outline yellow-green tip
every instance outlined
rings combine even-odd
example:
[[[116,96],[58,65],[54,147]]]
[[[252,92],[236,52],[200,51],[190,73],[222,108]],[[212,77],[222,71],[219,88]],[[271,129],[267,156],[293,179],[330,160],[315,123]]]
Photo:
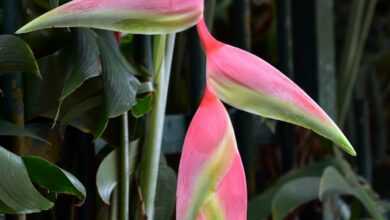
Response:
[[[346,145],[346,147],[344,146],[342,147],[346,152],[352,156],[357,156],[357,154],[355,150],[352,145],[348,142],[349,145]]]
[[[335,135],[336,139],[331,139],[332,141],[341,147],[344,151],[352,156],[356,156],[357,154],[354,148],[349,141],[342,132],[338,129],[338,135]]]
[[[54,15],[56,14],[52,12],[54,11],[51,11],[38,17],[26,24],[22,27],[16,31],[16,34],[20,34],[27,33],[35,31],[44,29],[49,28],[55,27],[58,20],[62,18]]]

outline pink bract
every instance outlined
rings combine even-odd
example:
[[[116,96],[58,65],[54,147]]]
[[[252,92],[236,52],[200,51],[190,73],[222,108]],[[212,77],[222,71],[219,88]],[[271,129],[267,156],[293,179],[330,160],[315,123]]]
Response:
[[[59,27],[88,27],[135,34],[162,34],[178,32],[186,29],[196,24],[203,15],[203,0],[74,0],[56,8],[44,14],[27,24],[17,31],[17,33],[24,33],[48,28]]]
[[[199,210],[196,210],[196,215],[198,220],[206,220],[207,213],[205,213],[204,204],[209,196],[215,196],[221,212],[226,220],[246,220],[247,204],[247,196],[245,176],[239,153],[237,147],[232,126],[228,115],[225,108],[210,89],[206,89],[205,94],[197,112],[194,117],[191,123],[186,136],[179,168],[177,195],[177,220],[182,220],[186,219],[196,197],[207,191],[207,195],[200,203]],[[215,182],[207,188],[199,186],[206,182],[213,182],[215,177]],[[213,172],[206,172],[209,168]]]
[[[197,26],[198,32],[207,57],[207,79],[208,83],[213,89],[221,100],[237,108],[265,117],[284,121],[308,128],[340,145],[345,150],[352,155],[356,154],[352,146],[338,127],[316,102],[311,99],[304,91],[291,80],[270,64],[258,57],[248,52],[223,43],[215,39],[209,32],[204,21],[202,19]]]

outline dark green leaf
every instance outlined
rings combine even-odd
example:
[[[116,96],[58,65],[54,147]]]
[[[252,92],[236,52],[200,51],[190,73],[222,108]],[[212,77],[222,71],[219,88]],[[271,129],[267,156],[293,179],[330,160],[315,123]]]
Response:
[[[24,89],[25,93],[30,95],[25,97],[25,115],[28,121],[38,116],[42,116],[53,119],[56,118],[59,104],[62,103],[61,110],[58,115],[58,120],[65,124],[69,124],[85,132],[93,134],[96,137],[102,133],[107,124],[108,120],[104,110],[103,101],[98,106],[99,100],[98,96],[103,96],[103,83],[101,78],[97,77],[87,80],[74,92],[62,101],[61,100],[62,91],[65,81],[65,76],[67,75],[69,62],[64,62],[69,55],[63,50],[39,60],[43,77],[43,80],[37,80],[33,78],[26,80]]]
[[[98,43],[100,51],[103,71],[103,75],[105,96],[105,104],[108,116],[112,118],[120,115],[125,112],[129,111],[136,103],[136,96],[140,82],[133,76],[136,72],[128,63],[121,54],[116,41],[112,32],[99,31]]]
[[[61,94],[65,77],[68,69],[65,62],[62,60],[66,60],[66,55],[64,51],[59,51],[55,53],[46,57],[39,59],[39,64],[41,71],[43,79],[42,80],[38,80],[29,76],[26,77],[24,89],[26,95],[25,98],[25,116],[27,120],[31,119],[37,116],[50,111],[56,112],[59,104],[59,98]]]
[[[2,210],[0,209],[0,212],[5,213],[30,213],[37,212],[50,209],[54,204],[41,195],[35,188],[32,183],[30,179],[26,168],[21,158],[14,154],[0,147],[0,200],[2,204],[6,205],[6,209]],[[1,204],[0,203],[0,208],[4,208]]]
[[[67,97],[83,84],[83,82],[89,79],[100,75],[101,71],[101,66],[99,60],[99,51],[97,46],[96,37],[94,32],[88,29],[76,29],[75,32],[76,36],[74,47],[71,48],[75,50],[70,58],[69,62],[71,62],[72,69],[65,80],[64,86],[61,97],[61,101]]]
[[[65,113],[64,114],[61,119],[61,122],[65,123],[69,123],[73,120],[78,118],[81,115],[93,109],[102,105],[103,101],[101,96],[95,96],[85,100],[80,103],[75,105]]]
[[[275,195],[272,201],[272,212],[274,220],[282,220],[292,211],[302,205],[308,202],[319,198],[318,197],[320,178],[318,177],[304,177],[292,180],[283,185]]]
[[[260,195],[255,197],[250,201],[248,209],[248,220],[266,220],[271,213],[272,205],[271,201],[274,197],[275,193],[279,190],[281,186],[290,181],[297,178],[304,177],[318,177],[322,175],[324,169],[329,166],[333,165],[337,166],[337,162],[332,159],[326,160],[319,162],[314,163],[303,168],[294,170],[288,174],[280,178],[277,182],[273,184],[273,186]]]
[[[112,152],[107,155],[100,165],[98,169],[96,180],[97,187],[100,198],[107,204],[110,204],[110,200],[111,196],[118,182],[117,172],[117,163],[118,165],[117,156],[117,150],[113,150]],[[130,164],[129,175],[132,175],[134,173],[136,156],[137,156],[138,146],[138,141],[135,141],[130,144],[130,152],[129,150],[130,158]]]
[[[152,110],[153,100],[153,95],[148,95],[144,97],[137,99],[137,103],[131,110],[132,114],[135,118],[139,118],[143,116]]]
[[[49,190],[49,192],[60,193],[76,196],[80,201],[84,201],[86,197],[86,191],[84,187],[80,181],[70,173],[58,167],[43,159],[37,157],[31,156],[22,157],[23,161],[26,166],[29,175],[32,181],[40,186]]]
[[[158,180],[157,190],[156,191],[156,198],[155,205],[156,203],[155,212],[155,220],[164,220],[171,219],[175,207],[176,195],[175,197],[176,189],[176,174],[173,169],[169,167],[164,157],[162,157],[160,161]]]
[[[36,76],[41,77],[38,65],[35,59],[32,51],[28,45],[21,39],[17,37],[10,35],[0,35],[0,74],[13,73],[18,73],[23,72],[35,74]]]
[[[8,136],[18,136],[29,137],[46,143],[49,144],[46,140],[40,137],[36,134],[30,129],[21,127],[7,121],[3,120],[0,119],[0,137],[1,135]]]
[[[385,220],[386,218],[384,215],[384,210],[383,208],[374,196],[372,192],[367,187],[359,185],[355,185],[348,182],[336,169],[332,167],[328,167],[324,172],[321,178],[319,196],[322,201],[329,196],[338,195],[349,195],[353,196],[359,200],[365,207],[373,218],[377,220]]]

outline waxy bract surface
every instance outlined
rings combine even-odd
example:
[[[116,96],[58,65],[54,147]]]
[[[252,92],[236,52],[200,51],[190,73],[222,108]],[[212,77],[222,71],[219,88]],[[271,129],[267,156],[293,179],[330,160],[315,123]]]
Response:
[[[223,101],[235,107],[251,113],[278,120],[284,121],[310,129],[332,141],[343,148],[347,152],[352,155],[356,155],[352,146],[342,132],[327,114],[297,85],[274,67],[256,56],[245,51],[220,42],[213,38],[209,32],[203,20],[197,26],[203,46],[207,56],[207,79],[208,83],[214,90],[219,98]]]
[[[178,32],[188,28],[196,24],[203,14],[203,0],[74,0],[50,11],[32,21],[20,29],[17,33],[24,33],[54,27],[88,27],[137,34],[158,34]]]
[[[228,115],[223,105],[208,88],[206,91],[200,106],[191,123],[186,137],[180,163],[178,180],[177,195],[177,220],[189,220],[193,219],[202,220],[213,220],[217,219],[230,220],[246,220],[247,208],[247,196],[245,176],[239,153],[237,147],[233,129]]]

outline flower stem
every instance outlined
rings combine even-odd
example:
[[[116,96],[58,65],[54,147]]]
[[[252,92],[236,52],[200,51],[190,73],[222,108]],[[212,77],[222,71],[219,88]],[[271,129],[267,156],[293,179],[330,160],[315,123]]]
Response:
[[[148,119],[147,126],[147,134],[146,134],[141,163],[141,171],[140,182],[144,200],[147,219],[152,220],[154,219],[154,205],[156,192],[161,150],[161,146],[163,131],[169,83],[171,68],[172,56],[174,47],[175,33],[167,36],[165,35],[158,36],[155,38],[154,57],[155,85],[155,93],[152,111]]]
[[[118,205],[119,213],[118,211],[119,220],[129,220],[129,210],[130,178],[128,170],[130,169],[129,156],[129,141],[128,114],[126,111],[121,117],[121,141],[118,158],[120,158],[119,163],[119,176],[118,191],[118,195],[117,193],[119,203]]]

